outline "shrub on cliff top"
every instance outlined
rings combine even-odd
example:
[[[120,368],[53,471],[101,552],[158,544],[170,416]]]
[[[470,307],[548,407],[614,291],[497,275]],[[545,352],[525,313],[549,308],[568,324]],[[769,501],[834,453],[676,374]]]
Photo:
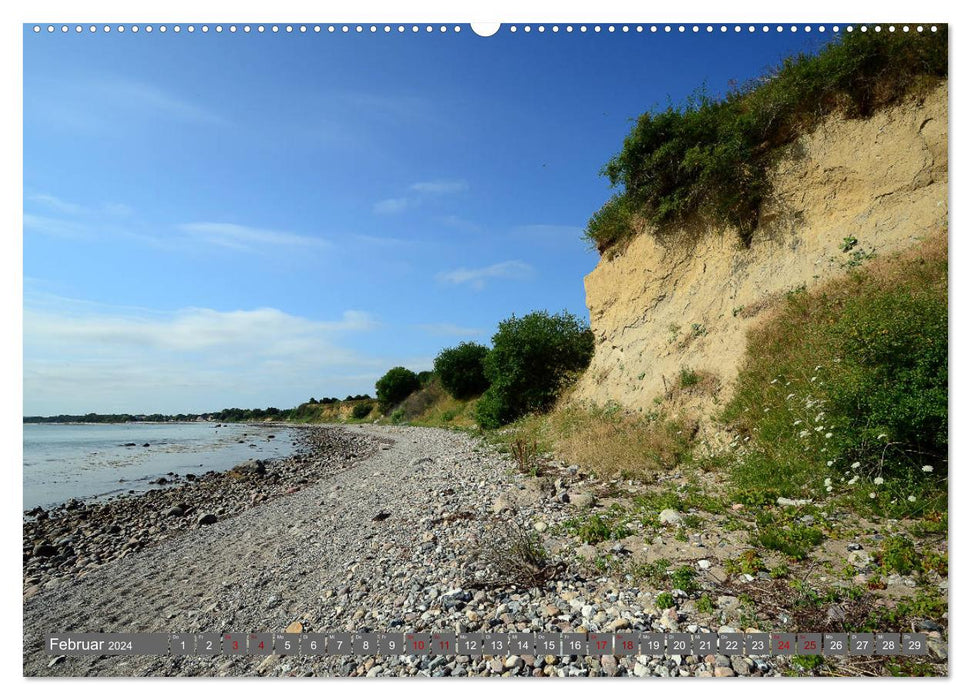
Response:
[[[399,366],[391,369],[377,381],[375,386],[377,398],[383,411],[404,400],[413,392],[421,388],[421,383],[416,373],[403,367]]]
[[[768,76],[750,82],[718,99],[699,92],[683,105],[643,114],[624,141],[622,150],[602,168],[612,186],[624,188],[589,220],[585,235],[601,252],[634,235],[633,216],[639,216],[655,226],[680,223],[696,214],[716,223],[736,226],[746,242],[757,224],[760,205],[770,190],[768,171],[778,156],[780,148],[815,126],[826,114],[839,111],[850,117],[865,117],[878,108],[900,101],[905,95],[947,76],[947,27],[939,26],[937,32],[856,32],[844,34],[816,56],[803,54],[788,58]]]
[[[561,389],[579,372],[586,368],[592,358],[594,346],[593,334],[581,320],[566,311],[552,315],[545,311],[536,311],[519,318],[513,316],[501,322],[492,340],[493,347],[485,359],[485,374],[490,383],[489,389],[482,395],[476,408],[476,419],[483,428],[494,428],[510,422],[531,411],[547,410],[552,406]]]
[[[488,388],[489,382],[485,375],[484,362],[489,350],[484,346],[470,342],[465,342],[455,347],[443,349],[435,359],[434,368],[443,386],[454,399],[467,399],[481,394]]]

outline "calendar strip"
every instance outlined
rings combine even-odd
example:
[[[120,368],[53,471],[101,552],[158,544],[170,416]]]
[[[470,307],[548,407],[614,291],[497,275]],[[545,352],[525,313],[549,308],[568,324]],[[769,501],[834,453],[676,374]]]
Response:
[[[727,656],[919,656],[928,654],[927,635],[918,633],[696,633],[488,633],[484,632],[462,633],[426,631],[422,632],[354,633],[348,632],[291,634],[287,633],[121,633],[117,634],[79,633],[50,634],[46,638],[45,650],[50,654],[68,656],[154,655],[213,656],[267,656],[271,655],[332,656],[410,655],[423,656],[509,656],[513,655],[594,656],[657,656],[721,654]]]

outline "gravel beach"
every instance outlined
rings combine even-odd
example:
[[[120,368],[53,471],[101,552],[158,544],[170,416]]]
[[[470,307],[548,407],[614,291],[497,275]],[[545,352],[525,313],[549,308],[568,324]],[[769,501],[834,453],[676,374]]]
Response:
[[[272,463],[247,463],[228,473],[203,475],[196,482],[99,505],[71,504],[24,523],[24,674],[31,676],[555,676],[703,676],[776,675],[771,659],[740,657],[415,656],[63,657],[43,651],[44,634],[59,632],[302,632],[469,631],[509,632],[720,631],[694,624],[675,608],[657,610],[655,593],[576,569],[576,544],[556,531],[583,495],[584,476],[568,465],[542,480],[520,474],[509,459],[468,435],[431,428],[369,426],[303,428],[307,451]],[[481,551],[513,520],[535,529],[563,564],[551,581],[533,589],[484,584]]]

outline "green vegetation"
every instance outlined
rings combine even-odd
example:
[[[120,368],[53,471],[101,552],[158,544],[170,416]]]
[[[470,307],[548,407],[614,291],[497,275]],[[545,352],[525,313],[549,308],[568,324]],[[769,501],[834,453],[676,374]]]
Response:
[[[875,557],[880,566],[881,573],[896,573],[907,575],[918,569],[921,564],[921,559],[912,540],[904,536],[897,535],[889,537],[882,541],[881,546]]]
[[[739,433],[733,479],[751,506],[778,496],[811,497],[837,490],[852,507],[898,518],[946,510],[948,358],[947,249],[943,233],[900,256],[873,262],[811,292],[798,291],[787,296],[776,315],[750,334],[746,356],[724,416]]]
[[[662,610],[674,607],[675,603],[674,597],[668,592],[664,592],[657,596],[656,601],[657,607]]]
[[[691,566],[684,565],[673,571],[670,577],[671,582],[674,588],[682,590],[686,593],[690,594],[698,590],[697,573]]]
[[[375,384],[377,398],[383,411],[385,411],[404,400],[413,392],[421,388],[421,383],[416,373],[403,367],[399,366],[389,370]]]
[[[824,541],[824,533],[817,528],[796,522],[788,524],[782,524],[773,514],[766,513],[757,515],[758,532],[755,536],[753,544],[757,544],[769,549],[777,551],[795,560],[804,560],[812,550]]]
[[[454,399],[468,399],[482,394],[489,387],[489,381],[485,376],[484,362],[490,350],[484,346],[468,341],[455,347],[443,349],[434,360],[434,369],[443,386]]]
[[[353,407],[351,414],[354,419],[360,420],[364,419],[370,415],[373,409],[373,404],[369,403],[359,403]]]
[[[602,171],[614,187],[623,187],[589,221],[585,235],[602,252],[635,236],[640,220],[656,226],[681,223],[693,216],[736,227],[745,241],[757,225],[760,206],[770,192],[769,171],[787,145],[819,123],[827,114],[838,112],[850,117],[862,117],[928,87],[947,75],[947,29],[941,26],[936,33],[873,32],[844,34],[816,55],[799,55],[787,59],[766,77],[746,83],[719,100],[701,91],[681,105],[643,114],[625,140],[621,151],[608,162]]]
[[[573,518],[564,522],[563,527],[565,531],[578,537],[587,544],[596,544],[604,541],[622,539],[631,535],[631,531],[622,522],[622,513],[615,511],[603,514],[599,513],[589,515],[583,518]]]
[[[536,311],[517,319],[515,315],[501,322],[492,340],[493,346],[485,360],[485,374],[491,385],[481,397],[476,408],[476,419],[483,428],[498,428],[532,411],[545,411],[551,408],[563,388],[588,365],[593,353],[594,340],[591,331],[576,317],[566,311],[551,315],[545,311]]]

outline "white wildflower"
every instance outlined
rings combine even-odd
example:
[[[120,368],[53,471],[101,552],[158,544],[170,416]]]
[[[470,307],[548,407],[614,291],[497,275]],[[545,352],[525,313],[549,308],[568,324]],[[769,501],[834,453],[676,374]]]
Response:
[[[824,437],[827,439],[831,439],[833,437],[833,433],[831,432],[827,432]]]
[[[887,434],[883,433],[882,433],[876,437],[878,438],[876,439],[883,439],[887,437]]]
[[[831,478],[828,477],[824,479],[824,485],[826,486],[830,486],[832,482]]]
[[[795,395],[795,393],[790,393],[790,394],[786,396],[786,400],[788,400],[792,399]]]
[[[876,485],[881,485],[884,483],[884,479],[881,477],[876,477],[872,482]]]
[[[827,486],[826,489],[827,492],[832,492],[833,488],[831,485],[829,486]]]
[[[876,496],[875,492],[870,492],[869,494],[869,498],[871,499],[875,499],[876,497]]]
[[[834,460],[830,460],[826,462],[828,467],[832,467],[834,463]]]
[[[922,467],[922,471],[926,473],[930,473],[933,472],[933,467],[930,465],[925,465]]]
[[[823,367],[821,365],[817,365],[814,369],[814,370],[812,371],[817,372]]]
[[[855,475],[847,484],[852,485],[856,484],[859,479],[859,475]]]
[[[800,420],[796,420],[793,424],[793,426],[797,426],[801,424],[803,422]]]
[[[808,436],[810,433],[809,431],[804,429],[805,430],[800,431],[799,436],[800,438],[804,438]]]
[[[822,426],[818,426],[815,428],[815,432],[822,432],[824,429],[824,427]]]
[[[914,495],[910,495],[909,497],[908,495],[908,501],[912,503],[916,501],[917,500],[915,496]]]
[[[858,469],[861,465],[862,464],[858,461],[851,464],[851,469]]]
[[[773,385],[777,383],[778,381],[778,379],[774,379],[769,383]]]

